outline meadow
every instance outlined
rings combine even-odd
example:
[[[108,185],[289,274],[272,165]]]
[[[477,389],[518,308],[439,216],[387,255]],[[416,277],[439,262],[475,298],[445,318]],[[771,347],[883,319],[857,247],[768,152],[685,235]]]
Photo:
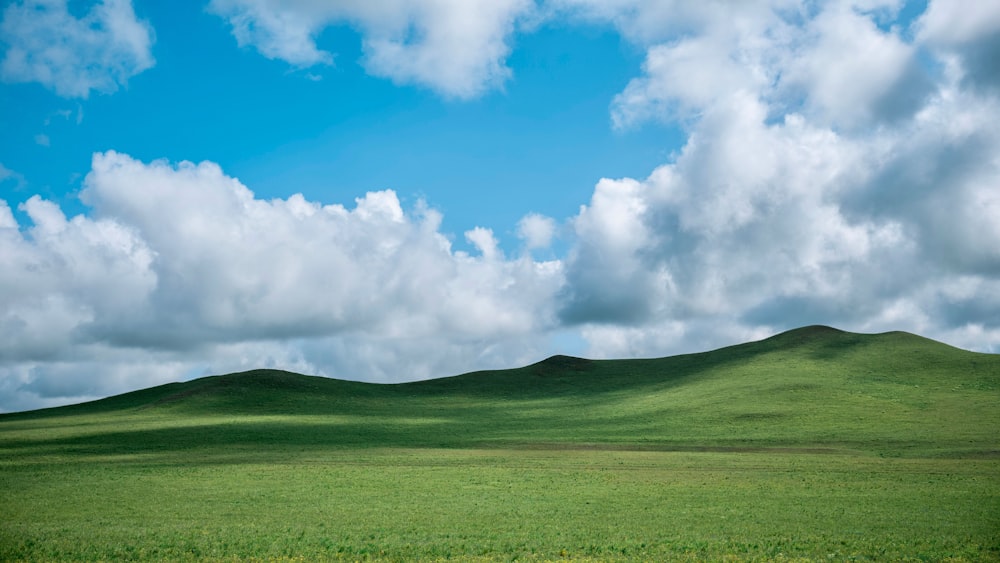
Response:
[[[1000,561],[1000,356],[967,352],[909,334],[862,335],[809,326],[761,341],[704,353],[658,359],[597,361],[557,356],[531,366],[397,385],[364,384],[265,370],[198,379],[57,409],[0,415],[0,560],[470,560],[474,561],[625,560],[829,560]]]

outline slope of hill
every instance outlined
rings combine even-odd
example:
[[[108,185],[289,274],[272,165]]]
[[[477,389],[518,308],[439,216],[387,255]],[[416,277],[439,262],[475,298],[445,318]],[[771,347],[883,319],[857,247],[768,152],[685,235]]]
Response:
[[[8,428],[46,419],[46,426],[81,417],[94,421],[93,432],[73,440],[109,452],[185,442],[200,420],[206,435],[190,443],[191,448],[232,443],[270,443],[277,447],[409,446],[494,447],[553,445],[636,449],[771,448],[849,449],[892,454],[949,455],[995,455],[1000,424],[1000,356],[968,352],[903,332],[863,335],[816,326],[786,332],[768,339],[701,353],[656,359],[594,360],[556,356],[524,368],[470,373],[458,376],[397,385],[357,383],[270,370],[257,370],[165,385],[79,405],[0,416],[0,423]],[[99,434],[100,421],[133,430]],[[173,416],[178,426],[166,423]]]

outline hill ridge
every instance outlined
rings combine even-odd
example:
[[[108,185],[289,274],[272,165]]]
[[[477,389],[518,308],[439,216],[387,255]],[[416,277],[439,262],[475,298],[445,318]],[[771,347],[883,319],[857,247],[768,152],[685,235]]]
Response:
[[[597,360],[558,354],[520,368],[478,371],[438,378],[392,384],[369,383],[295,373],[287,370],[261,368],[150,387],[84,403],[18,413],[0,414],[0,420],[9,416],[43,412],[51,415],[92,410],[175,408],[194,403],[216,404],[225,409],[235,409],[244,400],[249,408],[273,403],[266,395],[332,397],[331,401],[343,401],[349,398],[380,397],[387,400],[415,397],[432,397],[455,394],[483,399],[579,395],[592,396],[645,388],[654,393],[706,377],[718,378],[720,373],[738,373],[757,363],[799,361],[813,362],[807,367],[812,370],[832,362],[849,362],[865,373],[877,374],[882,367],[870,363],[872,354],[879,354],[878,364],[897,366],[912,365],[923,370],[950,362],[975,363],[977,357],[988,358],[987,365],[996,365],[1000,356],[967,351],[917,335],[901,331],[872,334],[853,333],[822,325],[809,325],[776,334],[765,339],[737,344],[708,351],[646,359]],[[808,385],[806,381],[797,381],[794,385]],[[883,380],[898,378],[881,375]],[[791,379],[802,375],[787,374]]]

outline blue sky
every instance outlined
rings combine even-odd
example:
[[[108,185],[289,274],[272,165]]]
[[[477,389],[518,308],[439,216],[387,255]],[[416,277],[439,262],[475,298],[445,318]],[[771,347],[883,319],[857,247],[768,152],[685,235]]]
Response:
[[[558,352],[599,357],[658,356],[709,349],[816,322],[862,332],[906,330],[979,351],[1000,351],[1000,132],[1000,7],[995,3],[886,0],[687,2],[671,0],[328,0],[96,1],[22,0],[4,2],[0,29],[0,411],[51,406],[212,373],[268,366],[364,381],[403,381],[528,363]]]

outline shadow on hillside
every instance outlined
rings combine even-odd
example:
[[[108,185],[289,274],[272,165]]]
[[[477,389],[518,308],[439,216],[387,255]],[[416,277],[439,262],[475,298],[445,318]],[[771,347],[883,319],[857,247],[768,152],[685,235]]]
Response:
[[[360,452],[431,450],[435,449],[510,450],[561,452],[580,451],[628,451],[837,454],[857,451],[859,444],[848,443],[818,445],[740,440],[702,442],[683,435],[645,442],[618,441],[602,433],[606,423],[599,420],[564,422],[560,428],[542,427],[529,418],[515,423],[498,425],[494,419],[473,428],[467,421],[443,420],[415,424],[397,421],[374,424],[364,420],[333,423],[306,423],[295,421],[231,421],[183,427],[110,431],[75,437],[27,440],[5,440],[0,446],[8,462],[21,467],[31,467],[37,464],[83,462],[167,466],[225,465],[232,464],[296,462],[312,459],[334,459],[340,451],[355,460]]]
[[[641,435],[647,421],[620,413],[610,419],[596,416],[593,410],[634,395],[663,392],[736,359],[701,354],[656,360],[608,362],[561,358],[514,370],[472,373],[457,377],[396,385],[363,384],[277,372],[261,371],[217,377],[141,391],[83,405],[0,417],[0,429],[16,433],[26,430],[64,430],[58,437],[26,439],[0,431],[0,452],[11,459],[30,463],[54,457],[97,458],[164,464],[219,463],[273,460],[325,451],[389,448],[491,448],[513,443],[570,442],[611,443],[617,441],[624,426]]]
[[[322,452],[387,448],[469,448],[524,447],[533,444],[595,444],[603,448],[641,448],[788,446],[774,429],[788,425],[781,408],[692,412],[670,396],[681,386],[706,380],[699,393],[715,396],[719,382],[735,381],[738,389],[752,389],[733,377],[784,370],[798,376],[803,366],[784,358],[819,362],[877,342],[873,337],[815,327],[710,352],[647,360],[595,361],[559,356],[522,368],[465,375],[398,385],[364,384],[263,369],[152,388],[72,407],[0,416],[0,457],[27,464],[68,457],[183,464],[282,459]],[[893,377],[940,380],[939,372],[926,367],[936,362],[968,361],[967,352],[911,354],[915,340],[898,334],[882,354],[866,354],[850,365],[855,370],[863,362],[893,363]],[[801,400],[799,393],[815,393],[818,384],[795,379],[778,388],[773,380],[763,391],[788,393],[786,400]],[[995,361],[970,371],[962,366],[961,374],[976,373],[975,389],[992,390],[1000,364]],[[831,435],[827,428],[812,429],[825,439],[869,440],[869,434],[884,442],[885,433],[861,427],[855,435]],[[739,370],[764,354],[775,354],[775,361]],[[753,436],[777,438],[769,443],[753,443]],[[699,425],[715,429],[707,442]],[[836,420],[832,427],[856,428]],[[919,361],[921,371],[904,362]]]
[[[481,405],[493,401],[541,401],[570,398],[578,408],[605,401],[607,397],[629,392],[646,393],[664,391],[769,350],[760,350],[757,342],[714,351],[654,359],[626,360],[590,360],[565,356],[556,356],[523,368],[474,372],[456,376],[398,384],[365,383],[309,376],[276,370],[257,370],[153,387],[86,403],[24,412],[0,414],[0,424],[53,419],[52,426],[59,426],[63,416],[124,414],[137,411],[158,412],[171,415],[278,414],[309,416],[339,414],[394,413],[393,403],[404,402],[472,400]]]
[[[10,462],[32,464],[54,459],[65,461],[71,458],[130,463],[178,465],[282,461],[315,454],[374,449],[494,448],[514,447],[551,442],[605,444],[612,449],[616,447],[607,434],[610,420],[592,417],[557,418],[532,414],[519,415],[511,410],[497,409],[477,409],[457,417],[414,418],[409,416],[352,416],[347,419],[315,422],[295,420],[256,420],[252,417],[236,418],[196,425],[97,432],[82,435],[44,439],[0,439],[0,450]],[[627,417],[617,417],[610,428],[618,428]]]
[[[559,356],[521,369],[467,374],[463,376],[398,385],[361,384],[264,370],[164,386],[160,394],[145,390],[96,403],[67,410],[64,429],[79,430],[77,435],[29,439],[0,435],[0,451],[12,458],[30,462],[55,456],[173,464],[245,462],[255,460],[273,460],[330,451],[386,448],[492,448],[544,443],[622,444],[622,436],[632,436],[634,441],[662,439],[663,427],[649,411],[634,415],[616,410],[615,405],[631,398],[669,392],[672,388],[745,358],[752,350],[735,348],[726,352],[703,353],[653,360],[593,361]],[[56,408],[7,419],[0,429],[13,431],[58,428]]]
[[[563,356],[555,356],[524,368],[476,372],[452,377],[395,385],[400,394],[411,396],[431,396],[448,395],[482,399],[540,399],[571,396],[581,401],[603,401],[608,396],[626,392],[647,393],[666,390],[693,381],[700,377],[748,360],[754,356],[770,350],[759,350],[753,342],[713,351],[653,359],[617,360],[592,360]]]

